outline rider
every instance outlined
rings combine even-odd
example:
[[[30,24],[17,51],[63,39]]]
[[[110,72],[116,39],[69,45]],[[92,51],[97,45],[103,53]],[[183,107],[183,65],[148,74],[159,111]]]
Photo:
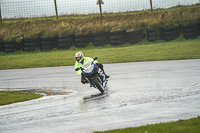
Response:
[[[80,51],[78,52],[76,52],[75,55],[76,62],[75,63],[75,69],[78,68],[82,67],[82,64],[86,61],[93,61],[93,58],[88,57],[84,57],[83,53]],[[77,71],[76,70],[77,75],[81,76],[81,82],[84,84],[89,82],[86,80],[84,76],[82,76],[82,70],[81,69]],[[105,74],[105,72],[103,68],[103,65],[96,60],[93,62],[93,63],[97,65],[101,70],[103,70],[104,73],[106,78],[109,78],[109,76]]]

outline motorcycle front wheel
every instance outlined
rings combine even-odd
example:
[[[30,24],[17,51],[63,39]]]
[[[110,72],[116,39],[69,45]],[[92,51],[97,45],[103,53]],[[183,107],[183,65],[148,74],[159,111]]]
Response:
[[[94,84],[98,89],[101,93],[105,93],[104,92],[103,86],[99,83],[97,79],[94,79],[93,82]]]

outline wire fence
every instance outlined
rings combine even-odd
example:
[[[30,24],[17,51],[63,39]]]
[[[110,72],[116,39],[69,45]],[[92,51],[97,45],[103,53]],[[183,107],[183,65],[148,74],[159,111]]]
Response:
[[[100,1],[103,14],[104,13],[112,13],[125,12],[136,11],[147,10],[152,8],[153,11],[153,9],[164,8],[169,8],[174,6],[183,5],[188,5],[199,4],[200,0],[146,0],[74,0],[36,0],[38,1],[34,1],[12,2],[8,2],[0,3],[0,16],[2,19],[19,18],[23,18],[44,17],[65,15],[92,14],[99,14],[100,12],[99,8],[100,6],[96,2]],[[151,7],[151,3],[152,1],[152,5]],[[57,10],[57,15],[56,13]]]

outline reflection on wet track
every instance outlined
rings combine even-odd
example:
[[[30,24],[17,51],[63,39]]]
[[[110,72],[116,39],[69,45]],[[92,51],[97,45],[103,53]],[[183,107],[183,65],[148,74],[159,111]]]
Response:
[[[55,95],[46,95],[42,98],[10,105],[0,106],[0,132],[6,133],[45,132],[51,133],[58,132],[62,132],[73,133],[78,132],[87,133],[95,131],[100,131],[112,129],[130,127],[163,122],[173,121],[181,119],[186,119],[199,116],[200,112],[200,60],[183,60],[179,61],[140,62],[117,64],[105,64],[105,68],[107,72],[111,76],[108,82],[108,92],[103,95],[98,95],[99,91],[86,85],[81,84],[80,79],[76,74],[73,66],[43,68],[27,69],[5,70],[0,71],[0,90],[8,90],[35,91],[45,92],[47,89],[49,93]]]

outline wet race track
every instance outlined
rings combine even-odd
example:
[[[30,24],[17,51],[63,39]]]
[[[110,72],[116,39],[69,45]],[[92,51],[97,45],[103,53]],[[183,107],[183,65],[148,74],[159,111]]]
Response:
[[[88,97],[93,94],[97,94],[99,91],[87,85],[81,84],[80,77],[76,75],[73,66],[56,67],[12,70],[0,70],[0,90],[11,90],[15,89],[20,90],[28,90],[40,92],[49,92],[54,95],[47,95],[42,98],[25,102],[2,106],[0,106],[0,132],[5,133],[32,133],[36,132],[61,133],[89,133],[95,131],[99,131],[144,125],[163,122],[174,121],[181,119],[187,119],[199,116],[200,114],[200,60],[183,60],[179,61],[164,61],[140,62],[117,64],[105,64],[105,71],[111,76],[108,82],[108,91],[105,95],[98,97],[94,97],[83,102],[83,97]]]

